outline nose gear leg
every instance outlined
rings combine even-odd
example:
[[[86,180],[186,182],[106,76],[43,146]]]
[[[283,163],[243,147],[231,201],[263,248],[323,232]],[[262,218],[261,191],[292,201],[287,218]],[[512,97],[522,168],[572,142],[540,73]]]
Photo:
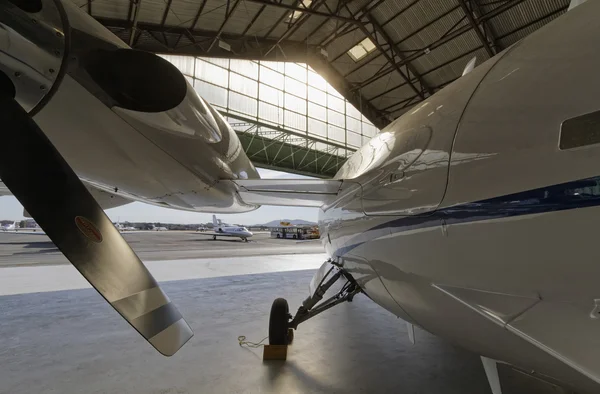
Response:
[[[323,312],[339,304],[347,301],[351,302],[355,296],[362,291],[360,287],[350,274],[336,266],[331,266],[312,294],[304,300],[302,304],[298,309],[295,316],[289,314],[286,300],[279,298],[275,300],[272,307],[269,324],[270,344],[289,344],[293,335],[293,329],[297,329],[298,325]],[[324,296],[329,289],[340,279],[347,281],[338,292],[324,301],[322,301]],[[283,325],[283,320],[287,323]]]

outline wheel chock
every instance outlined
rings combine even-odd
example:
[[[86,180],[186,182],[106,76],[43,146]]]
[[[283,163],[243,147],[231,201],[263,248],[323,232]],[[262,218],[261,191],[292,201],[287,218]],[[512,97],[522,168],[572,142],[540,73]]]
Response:
[[[287,356],[287,351],[288,345],[265,345],[263,349],[263,360],[286,360]]]

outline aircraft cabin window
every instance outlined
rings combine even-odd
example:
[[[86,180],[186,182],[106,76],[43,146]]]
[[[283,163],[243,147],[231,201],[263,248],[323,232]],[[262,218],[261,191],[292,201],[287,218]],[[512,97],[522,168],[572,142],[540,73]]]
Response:
[[[561,128],[559,148],[562,150],[566,150],[588,145],[591,145],[600,143],[600,111],[590,113],[566,120],[562,123]]]

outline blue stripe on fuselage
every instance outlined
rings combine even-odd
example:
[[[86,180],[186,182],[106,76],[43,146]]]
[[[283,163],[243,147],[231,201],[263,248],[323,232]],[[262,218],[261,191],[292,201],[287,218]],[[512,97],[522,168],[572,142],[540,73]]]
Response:
[[[389,228],[391,234],[413,230],[439,226],[443,221],[447,224],[457,224],[487,220],[560,211],[579,208],[593,207],[600,205],[600,177],[593,177],[561,184],[549,186],[474,202],[455,205],[432,212],[411,216],[398,217],[367,230],[362,236],[367,233]],[[357,247],[377,237],[370,237],[366,240],[357,242],[361,235],[357,235],[354,239],[349,241],[349,245],[340,248],[334,252],[333,256],[342,256]]]

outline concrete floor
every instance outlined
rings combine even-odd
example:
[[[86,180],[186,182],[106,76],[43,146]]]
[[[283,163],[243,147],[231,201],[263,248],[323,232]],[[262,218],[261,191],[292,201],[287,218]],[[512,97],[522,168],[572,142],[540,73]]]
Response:
[[[456,347],[421,330],[416,330],[416,345],[410,345],[405,324],[360,294],[353,303],[340,305],[300,326],[286,362],[262,362],[262,349],[249,349],[238,346],[237,337],[244,334],[249,340],[259,341],[267,335],[268,314],[272,300],[280,296],[289,299],[291,309],[295,310],[305,296],[314,269],[298,270],[324,255],[305,255],[258,257],[153,262],[153,272],[160,281],[162,273],[175,272],[176,279],[162,283],[163,288],[185,317],[196,334],[174,357],[164,358],[148,344],[92,289],[74,289],[33,293],[42,282],[57,280],[46,271],[72,269],[67,266],[45,266],[0,268],[0,278],[7,277],[6,273],[19,271],[21,280],[27,275],[33,279],[27,288],[0,297],[0,393],[210,393],[431,393],[490,394],[489,388],[478,356]],[[529,394],[556,393],[548,386],[501,365],[500,372],[504,394]],[[272,272],[277,261],[288,272]],[[140,237],[140,245],[154,242],[152,237]],[[243,266],[247,275],[230,275]],[[188,271],[195,272],[196,279],[183,279]],[[71,287],[78,287],[68,276],[62,279]],[[44,265],[44,256],[40,253],[39,260]],[[0,280],[0,289],[8,282]]]

